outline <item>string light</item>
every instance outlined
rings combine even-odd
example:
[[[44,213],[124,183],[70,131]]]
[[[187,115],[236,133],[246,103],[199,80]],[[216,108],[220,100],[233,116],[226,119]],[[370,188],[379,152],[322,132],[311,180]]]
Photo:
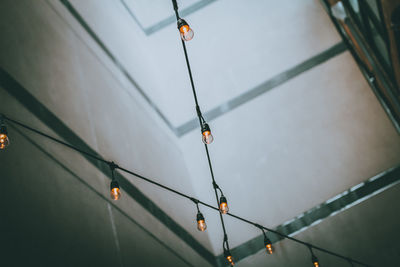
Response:
[[[257,227],[262,231],[264,238],[264,246],[266,249],[267,254],[273,254],[274,250],[274,248],[273,248],[271,240],[268,238],[264,229],[261,225],[257,224],[255,224],[253,225]]]
[[[111,164],[110,162],[110,167],[112,175],[112,180],[110,184],[110,191],[111,199],[115,200],[119,200],[121,196],[119,184],[116,180],[114,175],[114,171],[117,166],[116,166],[114,162],[112,162]]]
[[[228,242],[228,238],[226,234],[224,234],[223,248],[224,254],[225,259],[227,260],[231,267],[235,265],[233,256],[232,255],[230,251]]]
[[[199,210],[196,217],[197,221],[197,229],[202,232],[206,230],[207,226],[205,222],[205,220],[203,215]]]
[[[311,254],[311,260],[313,264],[313,267],[319,267],[320,265],[318,259],[315,255],[312,250],[312,248],[310,245],[309,247]]]
[[[233,266],[235,265],[233,256],[231,254],[229,250],[225,250],[224,252],[224,256],[230,265]]]
[[[197,214],[196,218],[197,224],[197,229],[202,232],[203,232],[207,229],[207,225],[206,225],[204,216],[203,215],[200,211],[199,206],[199,200],[192,198],[191,200],[196,204],[197,210]]]
[[[216,211],[220,211],[220,209],[199,200],[193,198],[185,194],[168,187],[136,173],[124,168],[117,165],[113,162],[110,162],[105,160],[99,156],[91,154],[83,150],[51,136],[15,120],[4,116],[3,114],[0,114],[0,118],[2,115],[5,121],[6,120],[53,141],[64,146],[76,151],[86,156],[109,165],[112,171],[112,180],[116,182],[116,188],[120,188],[114,176],[114,169],[118,169],[129,174],[133,175],[138,178],[185,198],[194,201],[197,205],[200,204]],[[309,247],[312,254],[312,258],[313,266],[315,267],[319,266],[318,260],[311,250],[311,247],[320,251],[327,253],[331,255],[348,261],[353,267],[355,262],[356,263],[363,266],[369,267],[370,265],[360,262],[344,256],[325,249],[314,246],[311,244],[281,233],[275,230],[264,227],[251,221],[236,215],[232,214],[228,214],[228,215],[241,221],[252,225],[261,229],[269,231],[289,240],[305,245]],[[229,247],[228,240],[226,234],[224,236],[224,256],[226,251],[226,259],[233,267],[234,263],[233,258],[230,252]],[[216,188],[221,189],[215,184]],[[317,265],[313,264],[316,263]]]
[[[193,32],[185,21],[180,18],[178,10],[178,5],[176,0],[172,0],[173,5],[178,25],[182,40],[182,47],[184,52],[187,68],[191,84],[192,90],[195,106],[201,129],[202,133],[202,141],[204,142],[208,163],[217,204],[219,205],[220,213],[220,219],[222,228],[224,235],[224,249],[226,247],[229,252],[229,247],[227,235],[224,220],[222,214],[226,214],[229,210],[226,199],[223,194],[221,190],[216,183],[213,170],[211,161],[207,145],[212,143],[213,137],[209,126],[202,115],[198,101],[190,66],[189,59],[186,47],[185,41],[191,40],[193,37]],[[231,265],[234,265],[233,260],[231,255],[228,259]],[[221,197],[222,198],[218,199],[218,193],[217,189],[219,189],[221,193]]]
[[[223,194],[220,198],[220,200],[219,209],[222,214],[227,214],[229,212],[229,208],[228,206],[226,197]]]
[[[186,46],[184,41],[192,40],[193,36],[193,32],[185,21],[179,17],[178,5],[176,0],[172,0],[173,5],[175,13],[177,20],[178,28],[180,32],[182,40],[182,44],[186,61],[189,76],[192,88],[193,95],[198,118],[199,119],[202,135],[202,140],[205,145],[205,148],[208,161],[213,184],[216,198],[219,206],[220,216],[222,227],[224,234],[224,254],[229,263],[233,266],[234,264],[232,256],[229,251],[229,247],[224,221],[222,214],[227,214],[229,211],[229,209],[226,198],[219,187],[216,183],[213,172],[209,153],[207,145],[211,144],[214,138],[213,137],[209,126],[206,122],[202,115],[198,101],[192,75],[188,56]],[[273,252],[273,248],[271,242],[268,238],[263,229],[264,237],[264,244],[267,250],[267,253],[272,254]],[[320,267],[317,260],[313,262],[315,267]],[[218,194],[217,189],[219,189],[221,193],[220,199],[218,201]]]
[[[207,123],[203,122],[201,129],[202,133],[202,139],[203,143],[208,145],[212,143],[214,139],[209,126]]]
[[[312,255],[312,262],[314,267],[319,267],[320,266],[319,263],[318,258],[314,255]]]
[[[229,246],[224,221],[222,214],[227,214],[229,210],[226,198],[216,183],[213,172],[212,166],[208,149],[207,145],[212,143],[213,139],[209,125],[206,122],[202,115],[198,101],[195,88],[191,70],[185,42],[193,38],[193,32],[187,23],[179,16],[177,0],[172,0],[173,5],[177,21],[178,27],[182,40],[182,45],[184,52],[186,62],[194,99],[195,103],[196,110],[200,125],[202,134],[202,139],[205,144],[205,148],[209,166],[211,176],[217,202],[219,206],[220,216],[221,223],[224,234],[224,253],[229,263],[233,266],[234,264],[232,256],[229,250]],[[264,232],[264,244],[269,254],[273,254],[273,249],[272,245],[270,241]],[[293,238],[272,230],[270,230],[284,237],[289,239],[303,244],[308,244]],[[319,267],[318,259],[317,261],[313,261],[314,267]],[[241,218],[241,220],[251,224],[257,225],[245,219]],[[217,188],[221,193],[220,199],[218,199],[218,193]],[[239,217],[229,214],[234,217],[239,219]],[[315,255],[312,256],[316,259]],[[326,250],[322,250],[326,252]]]
[[[267,253],[269,254],[273,254],[273,248],[270,240],[266,237],[264,240],[264,244],[266,248]]]
[[[269,254],[273,254],[273,248],[272,243],[268,237],[267,236],[264,230],[263,229],[264,239],[264,245],[266,249],[266,252]]]
[[[221,189],[215,181],[213,181],[213,186],[215,190],[217,196],[218,195],[217,192],[218,189],[221,195],[221,196],[218,202],[219,206],[219,210],[221,214],[227,214],[229,212],[229,208],[226,197],[224,195]]]
[[[110,187],[110,191],[111,195],[110,193],[112,199],[115,200],[119,200],[121,195],[120,190],[120,189],[119,185],[117,181],[113,180],[112,182],[111,180]]]
[[[2,150],[8,147],[10,143],[8,135],[7,128],[4,122],[4,120],[2,116],[0,116],[0,150]]]
[[[178,27],[181,37],[183,41],[188,41],[192,40],[194,36],[194,32],[193,31],[188,24],[184,19],[179,18],[177,22]]]

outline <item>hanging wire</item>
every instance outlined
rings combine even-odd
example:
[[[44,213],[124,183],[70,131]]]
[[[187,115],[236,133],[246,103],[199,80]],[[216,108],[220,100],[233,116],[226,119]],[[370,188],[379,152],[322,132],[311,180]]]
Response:
[[[96,156],[65,142],[40,131],[18,121],[4,115],[5,114],[0,114],[3,118],[5,120],[41,136],[51,140],[59,144],[69,148],[77,152],[104,163],[109,165],[114,164],[115,168],[132,175],[136,177],[149,183],[164,189],[175,194],[211,209],[219,212],[219,208],[213,206],[209,204],[188,195],[161,184],[139,174],[122,167],[116,164],[112,161],[107,161],[100,157]],[[344,256],[334,252],[301,240],[292,237],[284,234],[277,231],[261,225],[239,216],[235,215],[231,213],[227,213],[227,215],[241,221],[267,231],[275,234],[281,237],[298,243],[304,245],[308,247],[331,255],[353,263],[368,267],[373,267],[370,265],[351,258]]]
[[[272,244],[271,240],[270,240],[266,234],[265,229],[264,231],[263,227],[258,224],[256,224],[256,228],[257,227],[262,231],[264,238],[264,245],[267,250],[268,255],[269,254],[273,254],[273,249],[274,251]]]
[[[319,267],[319,261],[315,254],[314,254],[311,246],[306,246],[309,248],[311,255],[311,260],[314,266],[315,267]]]
[[[202,130],[202,125],[206,122],[201,112],[196,92],[194,83],[191,69],[187,51],[185,41],[181,39],[182,46],[184,51],[185,58],[189,76],[191,84],[192,91],[195,104],[196,112],[199,120],[200,128]],[[213,170],[209,152],[207,144],[204,144],[208,162],[210,172],[211,176],[217,204],[219,207],[219,198],[217,190],[218,188],[223,196],[222,191],[216,183]],[[226,243],[229,249],[228,239],[225,224],[222,213],[220,211],[220,219],[223,231],[224,237],[224,243]],[[176,17],[178,23],[180,19],[178,9],[178,5],[176,0],[172,0],[174,10]]]
[[[112,161],[113,162],[109,163],[110,171],[111,169],[112,179],[114,182],[115,178],[114,171],[117,167],[117,165]]]

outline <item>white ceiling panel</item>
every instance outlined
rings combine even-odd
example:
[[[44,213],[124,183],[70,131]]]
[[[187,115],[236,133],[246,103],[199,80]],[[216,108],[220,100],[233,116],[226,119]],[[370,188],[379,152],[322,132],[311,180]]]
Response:
[[[152,1],[144,0],[120,0],[128,7],[130,11],[137,21],[143,28],[147,28],[152,26],[170,17],[171,16],[175,16],[174,10],[172,8],[172,2],[164,0],[150,0]],[[189,7],[204,0],[186,0],[182,1],[178,1],[180,9],[184,9]]]

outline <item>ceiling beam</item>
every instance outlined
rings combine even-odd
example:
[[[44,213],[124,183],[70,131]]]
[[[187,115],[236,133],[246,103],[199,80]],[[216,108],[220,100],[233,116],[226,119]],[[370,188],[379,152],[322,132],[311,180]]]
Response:
[[[128,12],[136,24],[141,28],[144,33],[148,36],[155,33],[160,30],[172,24],[176,23],[176,19],[175,15],[171,12],[172,15],[158,22],[153,25],[148,27],[144,27],[126,2],[126,0],[120,0],[122,4]],[[218,0],[203,0],[196,2],[189,6],[179,11],[182,17],[186,17],[191,14],[196,12],[201,9]],[[172,7],[171,10],[172,11]]]
[[[340,42],[320,53],[273,77],[269,79],[257,86],[236,97],[235,97],[220,105],[208,111],[204,112],[204,116],[208,122],[225,114],[275,88],[290,80],[311,69],[346,51],[346,45],[342,42]],[[176,134],[180,137],[197,128],[198,124],[197,117],[187,122],[176,128]]]

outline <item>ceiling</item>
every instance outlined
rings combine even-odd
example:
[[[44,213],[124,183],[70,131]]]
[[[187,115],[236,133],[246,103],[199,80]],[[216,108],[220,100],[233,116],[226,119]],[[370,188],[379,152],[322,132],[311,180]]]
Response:
[[[240,1],[227,7],[224,2],[216,1],[185,18],[194,28],[196,39],[188,44],[188,49],[201,106],[204,112],[223,104],[233,98],[261,84],[271,78],[316,55],[341,41],[339,37],[320,4],[316,1],[299,2],[296,7],[289,1],[283,1],[278,5],[271,5],[266,2],[262,5],[256,2],[245,3]],[[85,3],[70,1],[97,35],[135,80],[144,92],[173,126],[177,127],[193,118],[195,114],[191,97],[190,85],[183,54],[174,22],[164,29],[148,36],[143,32],[124,5],[118,2],[107,4],[110,6],[98,5],[96,1],[85,1]],[[103,17],[113,17],[112,12],[115,12],[115,19],[104,20]],[[318,36],[318,40],[310,40],[309,35]],[[316,21],[306,21],[306,14]],[[224,10],[224,17],[220,17],[220,10]],[[320,28],[321,23],[330,27]],[[165,14],[174,15],[170,7],[169,13]],[[272,21],[277,27],[271,27]],[[266,60],[272,64],[263,64]],[[277,11],[286,10],[282,14]],[[203,19],[205,11],[207,19]],[[297,27],[289,27],[294,23]],[[290,37],[290,42],[284,41]],[[150,21],[157,21],[156,17]],[[244,17],[243,21],[237,18]]]
[[[181,3],[182,14],[195,31],[195,38],[187,43],[188,51],[201,108],[210,124],[216,141],[209,146],[216,179],[228,199],[231,212],[273,229],[376,175],[400,163],[400,138],[346,48],[325,10],[318,0],[292,1],[186,0]],[[171,2],[158,0],[150,1],[134,0],[109,1],[43,0],[36,3],[4,1],[0,6],[1,30],[6,37],[1,40],[1,68],[17,81],[18,86],[2,82],[1,99],[7,99],[0,110],[10,116],[71,142],[79,141],[81,145],[106,158],[173,188],[212,204],[215,200],[205,153],[196,121],[193,99],[183,53],[174,20]],[[204,266],[210,264],[209,258],[222,254],[222,235],[218,213],[202,208],[208,225],[206,233],[198,233],[194,226],[195,209],[192,203],[130,176],[120,177],[134,186],[123,192],[124,198],[116,204],[108,202],[108,170],[63,148],[23,132],[14,132],[11,152],[0,154],[3,160],[7,160],[9,177],[20,177],[9,184],[15,187],[25,184],[18,197],[33,200],[31,213],[23,212],[24,200],[15,201],[16,212],[9,221],[19,221],[26,235],[41,227],[39,220],[27,227],[22,221],[45,210],[45,223],[54,227],[59,239],[68,241],[53,252],[55,260],[71,250],[74,256],[73,241],[66,233],[76,233],[74,218],[81,217],[87,234],[79,239],[81,250],[93,240],[97,245],[90,252],[93,257],[108,250],[108,242],[114,242],[112,256],[104,260],[118,259],[120,265],[156,266],[162,261],[174,266]],[[331,246],[321,238],[321,232],[351,233],[357,226],[342,229],[338,226],[352,220],[354,224],[363,224],[357,216],[366,216],[362,210],[380,209],[395,199],[394,192],[371,199],[300,233],[299,237],[341,251],[337,246]],[[261,235],[260,231],[229,217],[225,217],[230,247],[236,248]],[[294,261],[288,258],[295,249],[287,240],[277,244],[282,253],[271,266],[294,266]],[[49,186],[44,178],[37,184],[29,180],[29,174],[35,171],[36,165],[44,175],[48,170],[56,179]],[[240,260],[239,266],[261,266],[265,261],[259,253]],[[347,241],[346,248],[366,262],[368,254],[357,251],[355,242]],[[142,256],[151,253],[154,246],[164,254],[158,259]],[[97,238],[95,229],[100,220],[103,234]],[[46,189],[46,198],[33,189],[42,186]],[[398,219],[394,216],[388,222],[387,232]],[[366,223],[358,231],[367,232],[371,225]],[[28,147],[24,157],[19,156],[24,147],[20,142]],[[84,206],[82,213],[75,213],[78,206]],[[52,191],[54,187],[62,189],[57,195]],[[130,259],[130,252],[136,255],[137,261]],[[336,266],[333,260],[327,259],[329,266]],[[89,191],[84,197],[76,191]],[[39,247],[46,247],[46,242],[42,240]],[[22,233],[17,240],[24,240]],[[308,266],[302,262],[298,266]]]

